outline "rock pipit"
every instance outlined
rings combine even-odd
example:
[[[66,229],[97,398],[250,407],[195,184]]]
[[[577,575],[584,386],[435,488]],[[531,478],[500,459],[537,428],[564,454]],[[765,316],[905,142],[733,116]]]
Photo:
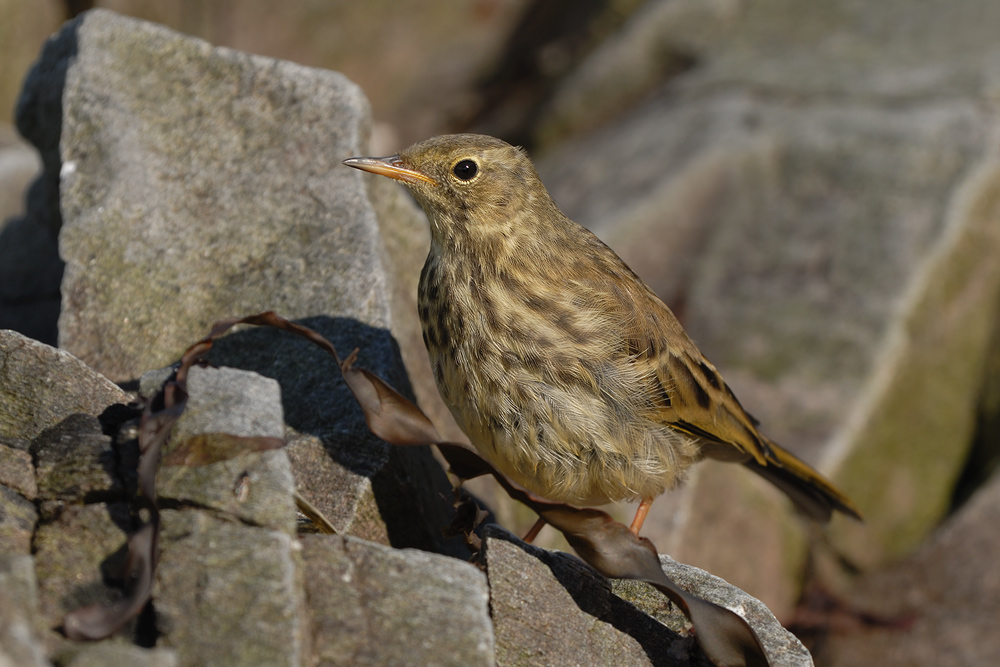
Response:
[[[402,181],[426,212],[431,228],[431,248],[420,277],[418,305],[423,334],[440,394],[477,450],[510,479],[538,495],[555,501],[587,505],[636,498],[642,500],[631,527],[637,534],[654,498],[676,484],[690,465],[705,457],[741,463],[778,486],[810,517],[827,521],[833,509],[860,518],[852,502],[809,466],[765,437],[712,365],[688,337],[673,314],[609,247],[559,211],[524,152],[498,139],[476,134],[434,137],[387,158],[350,158],[344,164]]]

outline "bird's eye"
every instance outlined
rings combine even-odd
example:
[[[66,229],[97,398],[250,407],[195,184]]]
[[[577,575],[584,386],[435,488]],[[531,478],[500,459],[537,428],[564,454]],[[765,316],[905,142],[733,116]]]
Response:
[[[467,159],[463,159],[456,164],[453,168],[454,175],[461,180],[468,181],[475,177],[479,170],[478,165],[473,160]]]

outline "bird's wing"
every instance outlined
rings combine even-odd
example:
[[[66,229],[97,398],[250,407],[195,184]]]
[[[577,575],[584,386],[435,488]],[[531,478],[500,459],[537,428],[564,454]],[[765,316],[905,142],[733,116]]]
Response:
[[[808,515],[819,521],[827,521],[834,509],[859,519],[862,515],[852,501],[812,468],[761,434],[756,427],[756,420],[748,414],[713,365],[704,358],[666,306],[650,293],[651,301],[634,314],[640,326],[634,330],[635,339],[628,343],[628,348],[648,350],[647,354],[636,356],[635,363],[650,365],[655,377],[650,392],[658,393],[661,397],[653,418],[659,422],[699,438],[702,452],[706,457],[740,462],[770,481],[787,494]]]
[[[704,454],[712,458],[736,461],[753,460],[764,466],[772,456],[770,444],[757,430],[756,421],[747,413],[715,367],[704,357],[682,329],[670,310],[656,299],[640,322],[659,325],[653,329],[644,325],[640,330],[646,340],[646,348],[656,355],[637,356],[635,363],[650,365],[653,377],[663,398],[655,420],[701,439]],[[655,337],[659,337],[658,345],[650,344]]]

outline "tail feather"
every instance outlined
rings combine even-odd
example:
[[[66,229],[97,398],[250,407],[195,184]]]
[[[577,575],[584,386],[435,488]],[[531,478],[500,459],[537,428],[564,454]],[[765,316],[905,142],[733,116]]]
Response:
[[[752,459],[743,464],[772,483],[786,494],[809,517],[821,522],[829,521],[833,511],[836,510],[862,521],[861,513],[851,500],[811,467],[786,450],[769,441],[770,450],[767,456],[767,464],[763,465]]]

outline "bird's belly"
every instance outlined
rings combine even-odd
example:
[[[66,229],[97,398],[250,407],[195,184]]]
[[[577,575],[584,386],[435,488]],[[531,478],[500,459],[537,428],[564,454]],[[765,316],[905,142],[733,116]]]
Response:
[[[598,387],[594,389],[546,381],[538,370],[520,362],[508,352],[469,358],[469,352],[458,350],[451,354],[432,354],[432,365],[441,395],[475,448],[509,479],[538,495],[559,502],[590,505],[655,496],[672,487],[696,457],[697,448],[691,440],[679,432],[622,411],[621,406],[609,403]]]

